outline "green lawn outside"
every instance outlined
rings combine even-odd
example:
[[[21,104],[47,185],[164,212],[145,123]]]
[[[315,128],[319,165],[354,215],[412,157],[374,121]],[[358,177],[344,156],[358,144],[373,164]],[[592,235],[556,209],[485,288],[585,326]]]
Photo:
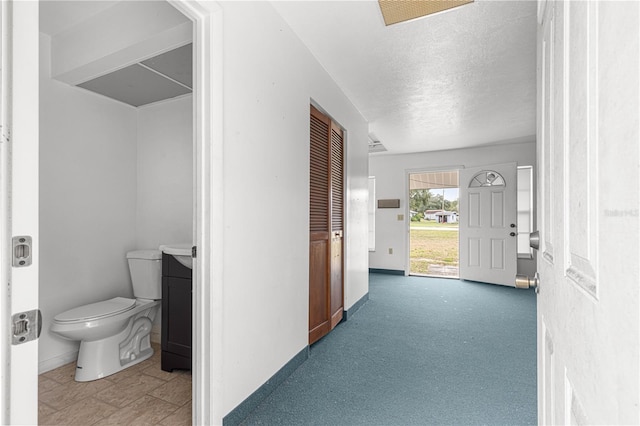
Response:
[[[458,223],[439,223],[435,221],[428,221],[424,219],[423,219],[419,222],[410,222],[410,226],[413,227],[432,227],[453,228],[458,229]]]
[[[415,230],[410,230],[411,245],[410,258],[410,269],[411,273],[426,274],[434,274],[433,270],[429,271],[429,265],[436,265],[442,267],[458,267],[459,254],[458,231],[432,230]],[[439,225],[448,225],[450,229],[454,224],[436,224]]]

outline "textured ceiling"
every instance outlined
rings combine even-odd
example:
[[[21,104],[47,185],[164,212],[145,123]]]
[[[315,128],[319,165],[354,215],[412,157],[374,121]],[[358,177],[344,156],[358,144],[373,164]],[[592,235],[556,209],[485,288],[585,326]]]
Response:
[[[377,1],[306,1],[272,2],[275,7],[370,123],[370,132],[373,139],[380,140],[390,153],[418,152],[504,143],[529,139],[535,134],[536,108],[536,1],[513,1],[477,0],[470,4],[441,13],[385,27]]]

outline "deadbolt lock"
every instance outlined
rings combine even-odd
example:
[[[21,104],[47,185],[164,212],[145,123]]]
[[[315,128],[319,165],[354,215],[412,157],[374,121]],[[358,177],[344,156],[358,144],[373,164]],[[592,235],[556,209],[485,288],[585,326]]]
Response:
[[[538,251],[540,242],[539,231],[535,231],[530,233],[529,241],[530,247]]]

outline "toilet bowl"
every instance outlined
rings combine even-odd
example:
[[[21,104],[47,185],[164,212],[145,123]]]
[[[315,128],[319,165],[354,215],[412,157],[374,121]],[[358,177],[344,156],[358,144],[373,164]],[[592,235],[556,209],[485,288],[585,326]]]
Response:
[[[160,306],[161,290],[161,252],[154,250],[140,250],[127,253],[128,262],[133,284],[135,299],[118,297],[74,308],[54,316],[51,331],[66,339],[80,341],[75,380],[81,382],[99,379],[123,370],[147,359],[153,355],[153,350],[150,344],[150,335],[154,319]]]

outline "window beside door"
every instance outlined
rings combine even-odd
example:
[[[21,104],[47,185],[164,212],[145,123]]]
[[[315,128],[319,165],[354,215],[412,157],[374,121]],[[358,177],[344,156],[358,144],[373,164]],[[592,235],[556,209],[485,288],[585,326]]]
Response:
[[[370,176],[368,180],[369,199],[368,206],[368,251],[375,251],[375,209],[376,205],[375,200],[375,176]]]
[[[518,258],[525,259],[533,259],[533,252],[529,245],[529,236],[533,229],[533,170],[532,166],[519,166],[517,169],[517,227],[518,231],[517,240],[517,250]]]

